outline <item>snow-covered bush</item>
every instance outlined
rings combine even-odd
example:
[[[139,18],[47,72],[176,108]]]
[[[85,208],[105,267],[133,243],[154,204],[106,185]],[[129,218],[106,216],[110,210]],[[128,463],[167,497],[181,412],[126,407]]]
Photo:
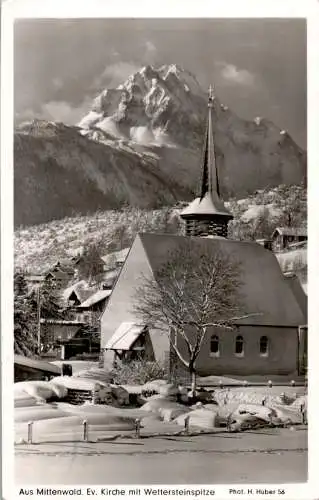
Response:
[[[113,379],[115,384],[121,385],[126,384],[131,384],[133,385],[138,384],[142,385],[150,381],[157,379],[161,379],[165,377],[165,369],[160,363],[156,362],[149,362],[135,361],[127,364],[123,363],[120,364],[112,370]]]

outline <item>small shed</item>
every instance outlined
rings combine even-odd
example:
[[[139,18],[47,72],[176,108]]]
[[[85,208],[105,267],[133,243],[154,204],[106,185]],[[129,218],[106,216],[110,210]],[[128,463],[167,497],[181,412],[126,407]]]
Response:
[[[307,241],[307,233],[306,229],[301,228],[285,227],[277,227],[274,231],[271,237],[272,245],[272,249],[274,252],[278,252],[282,251],[286,249],[291,245],[297,243]]]
[[[114,332],[112,336],[102,348],[103,351],[112,351],[115,355],[115,360],[118,359],[129,362],[138,359],[143,359],[146,361],[155,361],[154,353],[148,330],[147,325],[140,324],[132,322],[122,322],[118,328]]]

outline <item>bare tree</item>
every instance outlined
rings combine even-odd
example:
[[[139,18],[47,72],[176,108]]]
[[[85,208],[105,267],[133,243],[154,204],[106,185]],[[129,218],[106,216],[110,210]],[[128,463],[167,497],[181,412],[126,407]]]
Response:
[[[209,241],[197,242],[193,241],[180,247],[169,255],[165,264],[158,269],[154,271],[154,277],[150,278],[142,277],[142,281],[136,292],[134,307],[135,314],[144,322],[150,326],[160,329],[168,335],[171,346],[180,361],[189,371],[192,381],[192,394],[196,392],[196,362],[210,327],[215,327],[225,329],[232,329],[235,321],[251,315],[243,312],[240,293],[241,279],[241,265],[222,253],[220,248],[213,249]]]

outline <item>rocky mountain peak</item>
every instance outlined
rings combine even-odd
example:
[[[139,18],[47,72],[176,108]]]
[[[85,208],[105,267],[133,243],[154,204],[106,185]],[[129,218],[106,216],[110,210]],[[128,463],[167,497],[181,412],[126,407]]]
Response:
[[[116,88],[106,89],[95,99],[90,113],[81,120],[79,127],[84,129],[99,128],[117,138],[122,137],[141,143],[154,144],[182,144],[193,139],[187,132],[197,127],[203,121],[206,105],[205,95],[194,75],[175,64],[170,64],[155,68],[149,65],[142,67]],[[216,113],[220,106],[216,98]],[[184,127],[183,134],[180,130]]]

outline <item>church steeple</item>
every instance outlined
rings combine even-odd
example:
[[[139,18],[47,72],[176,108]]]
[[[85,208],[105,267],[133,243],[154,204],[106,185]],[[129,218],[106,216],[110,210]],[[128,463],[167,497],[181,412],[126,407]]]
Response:
[[[212,86],[209,87],[208,108],[208,116],[203,153],[201,184],[200,195],[181,213],[181,217],[186,221],[186,235],[193,236],[206,236],[213,235],[227,237],[227,229],[228,223],[233,217],[224,204],[221,198],[220,190],[220,186],[216,161],[212,122],[212,112],[215,99]]]

